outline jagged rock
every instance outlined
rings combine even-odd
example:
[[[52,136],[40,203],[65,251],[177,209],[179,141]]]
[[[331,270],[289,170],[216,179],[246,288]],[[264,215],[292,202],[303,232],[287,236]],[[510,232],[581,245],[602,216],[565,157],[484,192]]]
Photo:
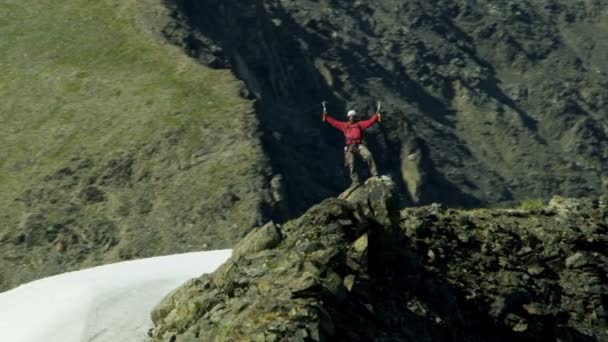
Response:
[[[167,296],[161,303],[157,305],[151,315],[153,321],[158,322],[162,322],[162,328],[157,330],[156,333],[161,335],[168,331],[174,330],[181,331],[190,324],[191,321],[195,319],[200,310],[209,310],[214,307],[220,301],[212,296],[206,301],[201,301],[200,293],[204,287],[204,282],[197,280],[190,280]]]
[[[406,184],[409,197],[414,204],[420,203],[423,190],[428,177],[427,170],[430,168],[424,164],[424,153],[421,147],[422,141],[418,139],[410,139],[401,147],[401,168],[400,173],[404,183]]]
[[[397,189],[395,184],[391,178],[387,176],[371,177],[361,186],[352,189],[348,189],[343,193],[339,197],[361,208],[368,217],[373,217],[384,225],[391,226],[398,217],[394,215],[398,208]]]
[[[155,326],[149,333],[156,340],[183,341],[195,336],[202,341],[220,341],[239,340],[247,338],[262,340],[306,340],[323,341],[337,334],[337,324],[343,327],[345,318],[336,318],[339,307],[351,294],[361,291],[365,288],[369,242],[368,232],[379,228],[376,217],[367,215],[362,207],[354,206],[346,201],[330,199],[312,208],[300,218],[279,228],[271,222],[253,231],[236,246],[230,260],[213,273],[187,283],[164,299],[151,315]],[[381,183],[369,182],[362,186],[363,191],[357,198],[362,199],[364,193],[373,196],[374,207],[390,208],[387,203],[392,201],[394,188],[389,181],[383,179]],[[198,297],[192,301],[188,297]]]
[[[608,290],[600,281],[608,260],[605,252],[597,251],[606,247],[605,231],[599,232],[592,228],[601,224],[603,209],[597,200],[555,198],[550,205],[551,210],[540,210],[536,214],[514,215],[512,210],[477,210],[469,212],[460,212],[453,210],[435,210],[431,208],[409,209],[402,211],[402,225],[405,229],[413,252],[418,255],[430,250],[440,252],[433,260],[422,258],[425,271],[436,272],[443,269],[448,280],[459,294],[468,299],[458,305],[463,308],[468,304],[485,306],[492,303],[485,317],[497,327],[505,327],[518,334],[518,339],[540,340],[551,339],[581,340],[606,339],[608,335],[603,327],[606,322],[605,303],[598,297],[599,292]],[[557,328],[564,317],[570,317],[567,329]]]
[[[233,258],[237,259],[243,256],[256,253],[263,250],[276,246],[282,239],[280,232],[276,225],[272,221],[261,227],[256,229],[255,229],[233,248]]]
[[[280,230],[271,224],[252,232],[237,249],[249,251],[237,253],[214,273],[189,282],[168,296],[153,312],[152,317],[155,327],[149,332],[154,341],[408,341],[414,340],[443,341],[528,341],[561,340],[567,341],[604,340],[608,338],[605,295],[608,287],[604,279],[608,261],[606,232],[586,228],[603,224],[605,208],[595,200],[566,200],[575,211],[569,210],[562,215],[549,210],[513,216],[512,210],[496,209],[460,211],[437,205],[398,211],[392,204],[393,184],[387,179],[371,179],[344,200],[329,199],[312,208],[302,216],[281,226]],[[274,242],[258,244],[264,248],[251,248],[258,239]],[[572,229],[571,222],[576,222],[579,229]]]
[[[333,328],[328,324],[323,301],[341,301],[347,296],[344,281],[348,267],[345,263],[346,247],[356,241],[360,232],[368,228],[362,214],[355,215],[355,210],[345,201],[328,200],[313,208],[299,219],[283,226],[284,239],[274,248],[254,251],[234,257],[214,274],[200,278],[197,282],[191,282],[165,299],[151,316],[156,326],[151,332],[153,339],[181,341],[193,334],[201,341],[218,341],[241,340],[255,335],[260,339],[272,334],[276,340],[298,340],[317,336],[316,340],[322,340]],[[187,300],[175,299],[185,295],[196,295],[198,299],[187,303],[207,303],[221,301],[217,305],[188,304],[186,308],[181,308]],[[194,311],[194,316],[187,326],[181,324],[183,317],[191,316]],[[335,221],[339,219],[351,222],[345,226]],[[220,305],[221,309],[217,313],[212,310]],[[248,276],[252,269],[261,270]],[[221,281],[215,280],[219,273]]]

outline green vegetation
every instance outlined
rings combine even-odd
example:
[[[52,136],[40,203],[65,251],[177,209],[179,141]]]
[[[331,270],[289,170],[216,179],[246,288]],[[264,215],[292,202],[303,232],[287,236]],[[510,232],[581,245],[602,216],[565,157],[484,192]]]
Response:
[[[44,275],[120,259],[227,245],[255,222],[259,199],[251,189],[262,187],[260,173],[264,168],[259,145],[253,133],[257,125],[250,104],[238,96],[238,83],[229,72],[206,69],[184,55],[180,49],[166,43],[158,33],[163,24],[163,6],[155,1],[68,0],[57,3],[29,0],[7,0],[0,3],[0,67],[0,208],[0,289]],[[89,229],[103,237],[92,239],[85,234]],[[49,235],[39,234],[39,230],[54,227]],[[222,215],[213,215],[221,202]],[[209,234],[211,223],[219,233]],[[227,195],[235,200],[222,202]]]
[[[172,127],[186,127],[195,139],[205,121],[222,120],[227,108],[247,105],[234,96],[229,74],[204,69],[184,57],[178,51],[146,37],[135,27],[133,1],[68,1],[60,6],[32,1],[9,1],[1,5],[10,15],[0,27],[3,72],[0,76],[0,95],[3,100],[0,104],[1,124],[2,188],[12,190],[13,194],[23,188],[24,182],[39,181],[38,177],[63,164],[65,159],[84,150],[92,154],[105,155],[113,151],[146,139],[157,131]]]
[[[523,210],[534,211],[542,210],[546,206],[543,200],[541,199],[527,199],[520,202],[519,208]]]

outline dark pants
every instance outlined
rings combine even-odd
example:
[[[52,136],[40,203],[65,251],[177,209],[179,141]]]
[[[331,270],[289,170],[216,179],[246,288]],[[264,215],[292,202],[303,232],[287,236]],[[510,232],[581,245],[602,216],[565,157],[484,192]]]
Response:
[[[377,168],[371,153],[368,148],[361,144],[353,144],[345,146],[345,166],[348,167],[351,180],[354,183],[359,183],[359,177],[356,168],[355,155],[358,154],[367,164],[373,177],[378,176]]]

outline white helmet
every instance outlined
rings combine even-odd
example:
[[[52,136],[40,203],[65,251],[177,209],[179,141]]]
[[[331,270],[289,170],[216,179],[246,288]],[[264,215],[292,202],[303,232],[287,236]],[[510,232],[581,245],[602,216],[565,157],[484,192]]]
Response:
[[[347,117],[356,116],[357,116],[357,114],[355,110],[349,110],[347,113]]]

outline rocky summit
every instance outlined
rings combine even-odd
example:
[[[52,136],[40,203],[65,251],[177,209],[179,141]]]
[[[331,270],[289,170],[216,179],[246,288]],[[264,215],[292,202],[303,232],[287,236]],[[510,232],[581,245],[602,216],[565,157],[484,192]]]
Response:
[[[608,271],[608,211],[605,198],[578,200],[555,197],[548,205],[514,209],[455,210],[436,205],[401,210],[396,206],[395,185],[388,177],[371,179],[341,199],[329,199],[311,208],[300,217],[281,225],[271,222],[253,230],[234,248],[233,257],[215,272],[189,281],[166,297],[152,312],[154,327],[148,332],[154,341],[608,341]]]

